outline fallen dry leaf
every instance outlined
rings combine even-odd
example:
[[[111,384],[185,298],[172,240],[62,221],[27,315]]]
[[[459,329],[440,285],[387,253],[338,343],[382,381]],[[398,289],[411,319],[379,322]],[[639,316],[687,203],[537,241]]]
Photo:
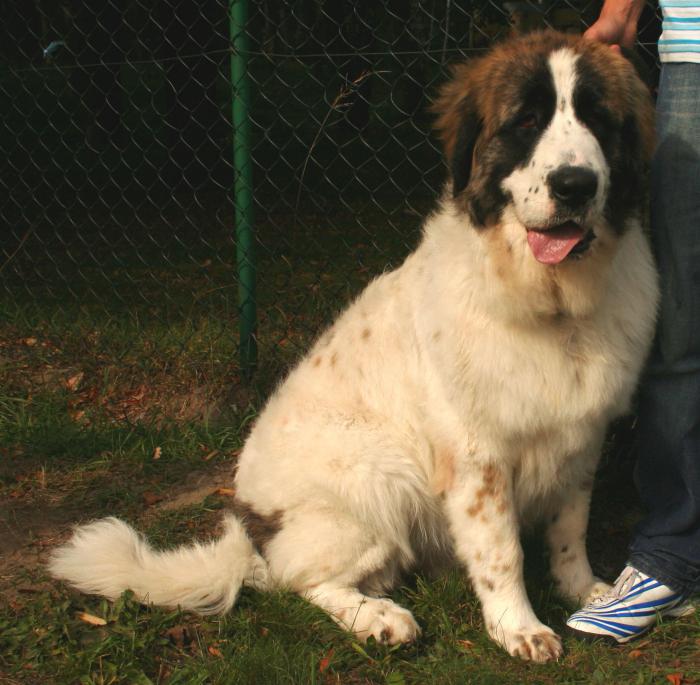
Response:
[[[76,615],[78,619],[84,622],[94,626],[104,626],[108,623],[106,620],[100,617],[96,616],[83,612],[78,612]]]
[[[31,347],[36,345],[38,341],[36,338],[32,337],[27,337],[29,338],[26,338],[21,341],[24,345],[29,346]]]
[[[77,390],[82,381],[84,377],[84,372],[80,372],[65,380],[65,387],[69,390],[73,392]]]
[[[216,489],[215,494],[223,496],[232,497],[234,497],[236,493],[235,489],[229,488],[225,488],[221,487],[221,488]]]
[[[641,657],[644,653],[642,650],[638,649],[633,649],[635,650],[631,650],[628,654],[629,659],[637,659]]]
[[[472,641],[468,640],[464,639],[466,640],[458,640],[456,641],[458,645],[459,645],[464,649],[470,649],[474,647],[474,643]]]
[[[208,461],[220,453],[219,449],[214,449],[204,456],[203,459],[204,461]]]
[[[334,651],[333,649],[329,649],[325,656],[320,660],[319,665],[319,673],[325,672],[328,668],[330,664],[331,659],[333,655]]]
[[[223,658],[223,655],[221,651],[217,648],[213,646],[208,646],[208,651],[211,655],[219,658]]]
[[[193,639],[187,627],[182,625],[177,625],[165,631],[165,636],[177,647],[182,649],[191,643]]]
[[[163,500],[162,496],[150,491],[145,491],[142,496],[144,501],[146,505],[151,506]]]
[[[683,674],[681,673],[666,674],[666,679],[673,685],[682,685],[683,679]]]
[[[153,452],[152,458],[153,460],[157,460],[161,458],[162,450],[161,446],[156,446]]]

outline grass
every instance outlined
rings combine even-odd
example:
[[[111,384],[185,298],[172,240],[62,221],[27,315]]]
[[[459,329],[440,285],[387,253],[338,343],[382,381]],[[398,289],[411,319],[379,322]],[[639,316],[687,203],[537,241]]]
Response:
[[[0,682],[105,684],[176,683],[456,684],[461,683],[700,683],[700,619],[695,616],[661,625],[644,640],[618,649],[565,637],[566,653],[559,663],[536,666],[513,660],[486,637],[475,594],[458,569],[437,577],[409,576],[393,597],[414,613],[424,632],[415,645],[395,648],[359,644],[319,610],[287,593],[257,594],[246,590],[228,616],[208,617],[142,606],[127,594],[114,604],[75,593],[48,578],[43,564],[50,549],[67,536],[71,523],[107,514],[118,515],[134,523],[162,547],[217,534],[221,512],[229,501],[230,474],[251,421],[272,384],[344,302],[388,263],[396,263],[416,237],[417,220],[413,215],[387,218],[371,212],[304,217],[288,244],[268,240],[275,226],[261,227],[263,244],[275,246],[260,259],[261,365],[254,387],[243,384],[236,363],[234,286],[223,236],[208,236],[212,251],[184,248],[131,263],[125,255],[93,267],[83,266],[80,280],[29,290],[19,281],[9,283],[0,304],[0,514],[5,523],[0,541]],[[589,547],[596,572],[611,579],[624,562],[625,545],[639,512],[630,482],[631,452],[629,433],[619,428],[596,488]],[[560,633],[570,609],[553,594],[542,543],[536,534],[525,541],[528,589],[539,616]],[[85,621],[85,615],[101,618],[99,626]]]

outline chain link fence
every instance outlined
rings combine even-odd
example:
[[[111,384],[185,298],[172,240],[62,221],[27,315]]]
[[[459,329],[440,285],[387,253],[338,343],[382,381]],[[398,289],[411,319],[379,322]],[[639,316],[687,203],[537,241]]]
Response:
[[[29,349],[45,366],[89,369],[93,377],[122,378],[126,369],[141,368],[189,389],[204,381],[235,386],[242,378],[240,338],[241,310],[258,349],[259,387],[269,387],[316,333],[374,274],[399,263],[417,240],[422,218],[432,205],[445,175],[427,107],[449,64],[482,51],[516,26],[520,31],[546,24],[576,33],[596,18],[601,3],[581,1],[501,2],[444,0],[249,0],[195,2],[191,0],[39,0],[23,3],[2,0],[0,55],[0,154],[4,161],[0,207],[0,360],[34,373],[23,355]],[[655,65],[658,18],[651,3],[643,16],[639,42],[649,64]],[[252,225],[252,243],[241,227],[241,214]],[[244,350],[243,363],[254,364],[253,346]],[[129,397],[141,387],[132,379]]]

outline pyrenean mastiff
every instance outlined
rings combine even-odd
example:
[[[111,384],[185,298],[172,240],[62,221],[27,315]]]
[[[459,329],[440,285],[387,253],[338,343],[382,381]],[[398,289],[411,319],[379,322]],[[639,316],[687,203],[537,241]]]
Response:
[[[586,530],[593,478],[608,423],[627,411],[652,339],[658,295],[657,277],[642,223],[644,182],[653,145],[653,109],[649,94],[627,59],[603,45],[550,31],[509,40],[456,68],[434,105],[449,172],[446,192],[424,226],[422,242],[397,270],[378,276],[322,336],[271,397],[248,438],[235,475],[236,511],[226,517],[224,536],[213,542],[159,553],[119,519],[109,518],[82,526],[51,558],[51,572],[81,590],[114,598],[129,587],[142,600],[206,613],[228,611],[243,584],[260,589],[289,588],[324,609],[341,625],[361,638],[391,644],[414,641],[420,630],[411,613],[384,596],[407,570],[440,559],[456,559],[464,566],[482,605],[486,630],[511,654],[542,663],[562,653],[560,637],[536,618],[525,590],[520,530],[527,521],[544,520],[554,582],[563,596],[583,603],[607,587],[592,574],[586,551]]]

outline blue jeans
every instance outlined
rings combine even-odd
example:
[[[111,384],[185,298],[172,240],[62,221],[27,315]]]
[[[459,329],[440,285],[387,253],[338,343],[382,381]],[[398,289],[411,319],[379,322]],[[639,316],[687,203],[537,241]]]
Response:
[[[651,234],[661,278],[662,297],[657,337],[640,393],[639,419],[640,441],[635,481],[647,513],[636,529],[631,546],[629,563],[686,596],[700,591],[700,64],[674,63],[663,65],[657,107],[657,148],[652,166],[651,185]]]

